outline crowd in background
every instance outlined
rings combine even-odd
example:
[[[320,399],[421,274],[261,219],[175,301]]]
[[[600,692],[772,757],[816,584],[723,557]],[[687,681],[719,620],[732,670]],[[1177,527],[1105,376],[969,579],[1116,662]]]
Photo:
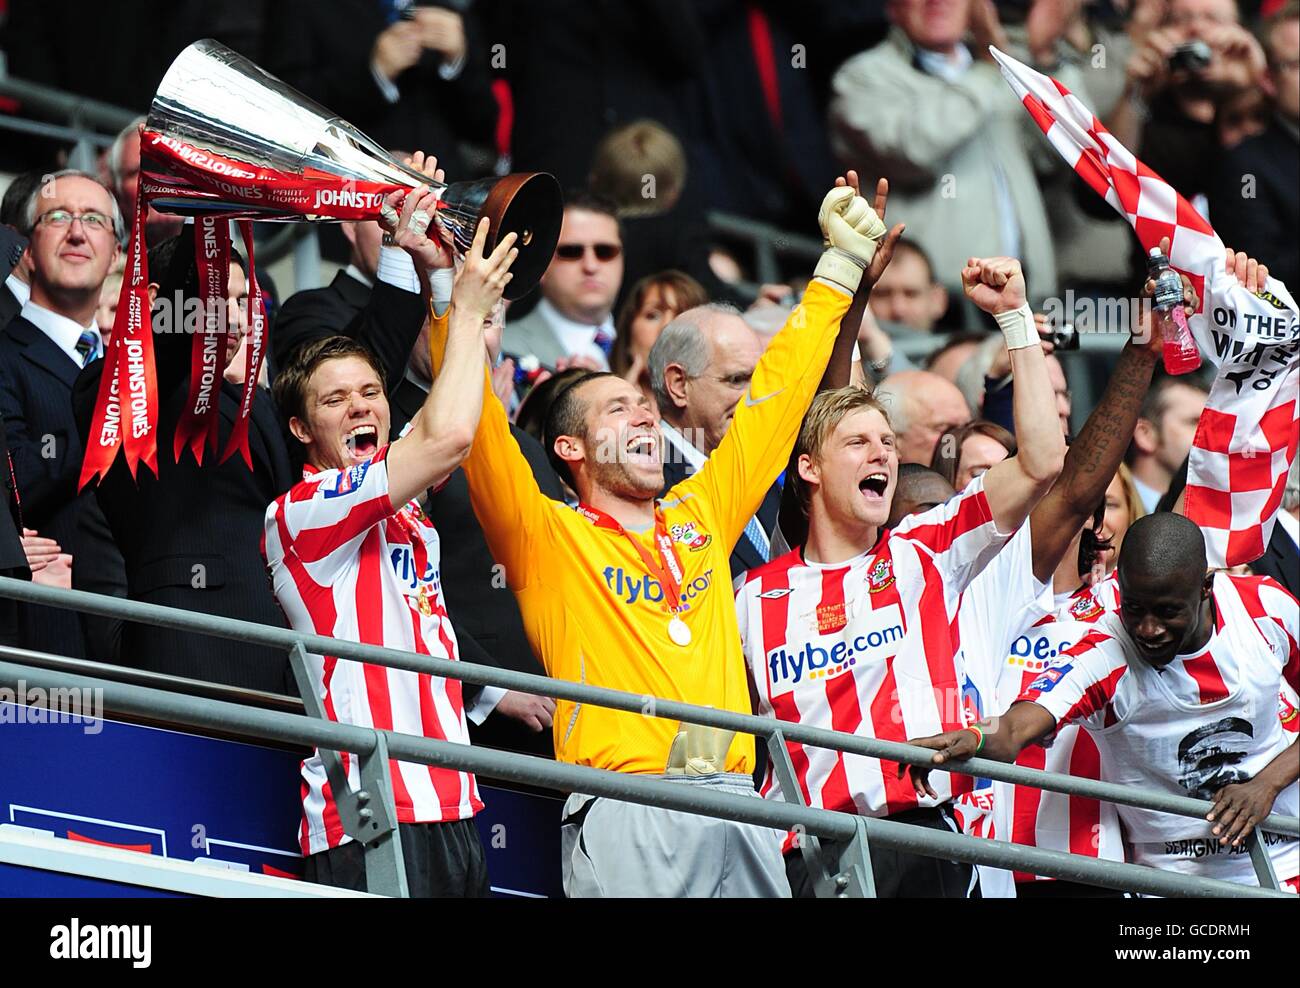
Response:
[[[1021,258],[1030,305],[1043,314],[1061,297],[1137,299],[1147,273],[1132,228],[1062,162],[1000,75],[987,46],[1007,51],[1067,85],[1113,133],[1209,219],[1226,244],[1257,258],[1294,291],[1300,276],[1300,8],[1294,0],[876,0],[791,3],[732,0],[486,0],[414,5],[397,0],[229,3],[0,2],[0,42],[10,74],[145,113],[162,72],[182,46],[202,36],[221,39],[396,152],[433,152],[450,181],[513,171],[551,171],[567,191],[560,242],[536,292],[496,311],[487,339],[494,393],[541,490],[555,500],[575,500],[544,433],[551,400],[586,370],[611,371],[643,392],[666,438],[665,490],[698,467],[720,444],[763,351],[812,276],[811,261],[785,256],[779,282],[760,284],[749,247],[709,226],[709,212],[732,214],[808,237],[821,195],[846,168],[858,171],[865,191],[889,179],[888,223],[907,227],[862,316],[854,374],[888,406],[900,463],[934,467],[954,491],[1017,451],[1008,391],[1012,362],[993,321],[962,295],[961,272],[969,257]],[[253,468],[170,463],[167,438],[158,476],[131,480],[120,463],[96,490],[77,490],[81,457],[122,279],[122,255],[140,167],[139,138],[126,127],[92,174],[63,170],[67,149],[44,137],[5,138],[0,168],[12,173],[0,218],[30,242],[0,295],[0,410],[9,457],[0,466],[16,537],[0,541],[0,569],[47,583],[281,625],[259,550],[265,509],[302,471],[269,389],[300,346],[335,333],[361,340],[383,360],[396,437],[431,387],[424,299],[397,273],[377,222],[342,222],[327,249],[340,263],[331,283],[281,295],[258,271],[272,302],[270,361],[254,412]],[[283,655],[245,645],[6,602],[0,636],[25,647],[272,692],[295,692]],[[1094,563],[1110,573],[1130,525],[1177,499],[1209,379],[1156,375],[1098,516]],[[463,659],[542,673],[456,473],[425,509],[442,538],[442,584]],[[552,701],[498,690],[467,691],[466,705],[477,741],[551,754]],[[1093,410],[1075,401],[1076,380],[1104,380],[1114,354],[1073,353],[1061,319],[1040,321],[1061,430],[1070,437]],[[1270,551],[1253,566],[1300,593],[1300,490],[1292,473]],[[781,488],[773,486],[730,556],[733,578],[777,555]],[[186,286],[180,221],[149,212],[150,270],[163,289]],[[246,337],[247,264],[232,257],[229,314],[239,331],[227,360],[222,402],[237,407]],[[187,353],[158,348],[163,437],[184,398]],[[1079,330],[1126,332],[1132,327],[1080,323]]]

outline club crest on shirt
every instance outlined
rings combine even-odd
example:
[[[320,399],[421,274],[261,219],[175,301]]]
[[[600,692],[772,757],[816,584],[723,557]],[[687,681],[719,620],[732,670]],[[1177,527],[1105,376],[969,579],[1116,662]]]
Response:
[[[894,575],[892,571],[892,561],[888,558],[883,558],[876,562],[869,570],[867,580],[869,593],[877,593],[891,586],[895,581]]]
[[[1078,621],[1091,621],[1104,613],[1104,608],[1099,600],[1089,593],[1072,603],[1069,607],[1068,611],[1071,618]]]
[[[1300,733],[1300,712],[1284,693],[1279,693],[1279,716],[1283,729],[1290,733]]]
[[[700,551],[709,545],[712,540],[712,535],[697,530],[696,523],[694,521],[672,525],[668,531],[674,542],[686,545],[690,551]]]
[[[821,605],[816,608],[817,627],[818,633],[823,634],[841,631],[847,624],[845,606],[843,602]]]

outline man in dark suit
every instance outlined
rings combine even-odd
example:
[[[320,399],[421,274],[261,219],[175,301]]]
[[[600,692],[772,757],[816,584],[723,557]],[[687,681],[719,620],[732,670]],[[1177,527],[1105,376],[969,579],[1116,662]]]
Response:
[[[722,440],[738,403],[745,396],[764,344],[732,306],[713,303],[685,311],[664,328],[649,355],[650,377],[662,418],[661,429],[665,439],[664,463],[665,491],[698,469]],[[773,484],[729,557],[732,577],[768,561],[770,554],[769,536],[775,526],[780,500],[780,488]]]
[[[72,585],[83,586],[82,572],[94,573],[97,590],[120,593],[125,591],[121,557],[102,524],[93,495],[76,491],[83,449],[72,411],[70,392],[81,368],[103,350],[95,318],[101,286],[118,252],[124,224],[110,191],[90,174],[69,170],[56,173],[29,197],[25,225],[30,229],[31,297],[0,339],[0,408],[26,526],[57,542],[72,558]],[[19,608],[20,640],[25,647],[69,656],[113,659],[104,623],[55,609],[24,605]],[[95,655],[88,650],[87,631],[97,632]]]
[[[25,172],[15,177],[6,189],[0,204],[0,270],[6,275],[0,286],[0,332],[16,317],[30,296],[30,261],[25,254],[27,243],[27,212],[32,195],[40,185],[42,172]]]
[[[21,539],[21,520],[16,479],[10,468],[10,461],[3,422],[0,420],[0,576],[21,579],[30,579],[30,572]],[[8,277],[10,271],[25,250],[26,242],[10,225],[0,225],[0,276]],[[18,645],[18,610],[16,601],[0,597],[0,645]],[[5,297],[12,298],[7,289],[0,289],[0,333],[13,313],[6,315],[3,305]]]
[[[1294,596],[1300,596],[1300,456],[1292,463],[1286,482],[1282,500],[1270,541],[1263,556],[1252,563],[1251,568],[1254,573],[1271,577],[1279,582]]]
[[[411,299],[410,284],[396,266],[401,259],[400,252],[386,254],[381,250],[383,231],[375,221],[348,221],[339,225],[350,246],[350,263],[338,272],[328,286],[296,292],[280,306],[271,340],[272,376],[286,364],[293,351],[306,342],[338,334],[357,338],[362,331],[358,319],[393,318],[409,331],[410,319],[420,321],[424,315],[424,302]],[[393,370],[405,368],[407,353],[378,352],[391,379]],[[384,327],[371,327],[367,337],[386,345],[386,341],[406,338],[406,331],[395,335]],[[381,277],[379,269],[381,258],[392,259],[395,266],[391,272],[386,268]],[[370,308],[371,296],[376,292],[390,296],[378,305]],[[402,262],[402,268],[409,272],[409,263]]]
[[[263,65],[271,72],[357,126],[387,148],[434,148],[455,180],[470,177],[459,147],[462,142],[489,147],[494,143],[497,111],[489,74],[487,41],[479,37],[477,20],[469,4],[414,4],[406,0],[336,0],[328,5],[302,0],[281,0],[267,5]]]
[[[1295,67],[1300,56],[1300,21],[1294,4],[1288,4],[1266,21],[1260,34],[1265,43],[1269,65],[1267,80],[1274,93],[1275,112],[1265,131],[1224,152],[1217,168],[1217,183],[1210,200],[1212,224],[1224,243],[1267,264],[1271,274],[1292,288],[1300,277],[1300,249],[1294,232],[1300,224],[1300,194],[1295,177],[1300,170],[1300,71]]]
[[[425,510],[440,536],[443,593],[464,661],[545,676],[545,672],[528,643],[517,603],[489,550],[469,498],[468,484],[463,472],[457,468],[442,487],[429,493]],[[473,743],[552,756],[553,750],[550,731],[555,702],[546,698],[465,684],[465,701]],[[390,396],[391,434],[395,439],[424,402],[433,380],[427,333],[422,333],[413,350],[405,377]],[[511,423],[511,432],[529,463],[542,493],[556,500],[563,500],[562,488],[538,441]],[[433,299],[436,312],[441,310],[450,289],[435,282]],[[485,330],[490,350],[499,337],[500,326]],[[484,401],[499,400],[486,393]]]
[[[250,431],[251,472],[238,455],[219,465],[210,451],[200,468],[187,452],[176,462],[170,447],[188,393],[191,339],[187,333],[157,334],[155,355],[160,403],[159,477],[142,472],[137,485],[120,460],[94,490],[124,555],[131,599],[271,625],[285,625],[268,582],[260,549],[266,507],[295,482],[295,464],[274,402],[265,390],[255,392]],[[122,662],[144,669],[272,692],[294,692],[285,651],[147,626],[129,626],[123,631]],[[424,317],[424,304],[418,292],[381,283],[349,330],[380,354],[390,371],[385,386],[395,387]],[[158,300],[197,297],[198,279],[190,235],[181,235],[150,251],[150,271],[158,280]],[[89,366],[77,382],[75,400],[78,426],[88,434],[102,372],[102,361]],[[243,386],[223,380],[219,403],[219,441],[224,444],[237,417]],[[230,295],[236,297],[243,262],[232,264]],[[393,268],[408,256],[394,246]],[[233,339],[224,358],[229,362],[239,347]]]

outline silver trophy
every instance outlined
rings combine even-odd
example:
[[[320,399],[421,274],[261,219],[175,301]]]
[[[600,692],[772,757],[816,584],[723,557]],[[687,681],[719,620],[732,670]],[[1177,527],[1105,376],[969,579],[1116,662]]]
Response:
[[[564,203],[556,178],[546,173],[524,173],[442,186],[402,164],[364,133],[229,48],[207,38],[190,45],[177,56],[160,83],[145,124],[146,129],[213,155],[291,176],[331,176],[340,180],[333,201],[346,202],[348,181],[412,188],[425,184],[440,196],[436,214],[461,255],[469,249],[481,217],[490,219],[488,251],[507,233],[516,232],[519,252],[505,296],[514,299],[530,291],[550,263],[559,234]],[[223,193],[220,183],[190,184],[184,170],[151,156],[144,146],[145,170],[173,191],[152,197],[152,206],[162,212],[190,215],[213,213],[270,221],[327,221],[339,218],[328,211],[329,195],[293,209],[258,204],[232,186]]]

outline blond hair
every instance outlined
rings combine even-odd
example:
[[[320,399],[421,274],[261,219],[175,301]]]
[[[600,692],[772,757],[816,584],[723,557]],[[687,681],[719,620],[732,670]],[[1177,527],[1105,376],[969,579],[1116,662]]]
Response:
[[[611,130],[601,141],[594,154],[589,183],[591,190],[617,203],[619,216],[651,215],[665,211],[679,195],[686,181],[687,163],[683,146],[671,132],[654,120],[639,120]]]
[[[841,421],[849,415],[864,409],[873,409],[879,413],[889,426],[890,418],[887,409],[871,390],[857,385],[819,392],[815,397],[804,418],[794,447],[793,456],[796,466],[790,478],[804,515],[808,516],[811,493],[806,482],[799,476],[797,461],[806,454],[813,461],[818,459],[826,443]]]

